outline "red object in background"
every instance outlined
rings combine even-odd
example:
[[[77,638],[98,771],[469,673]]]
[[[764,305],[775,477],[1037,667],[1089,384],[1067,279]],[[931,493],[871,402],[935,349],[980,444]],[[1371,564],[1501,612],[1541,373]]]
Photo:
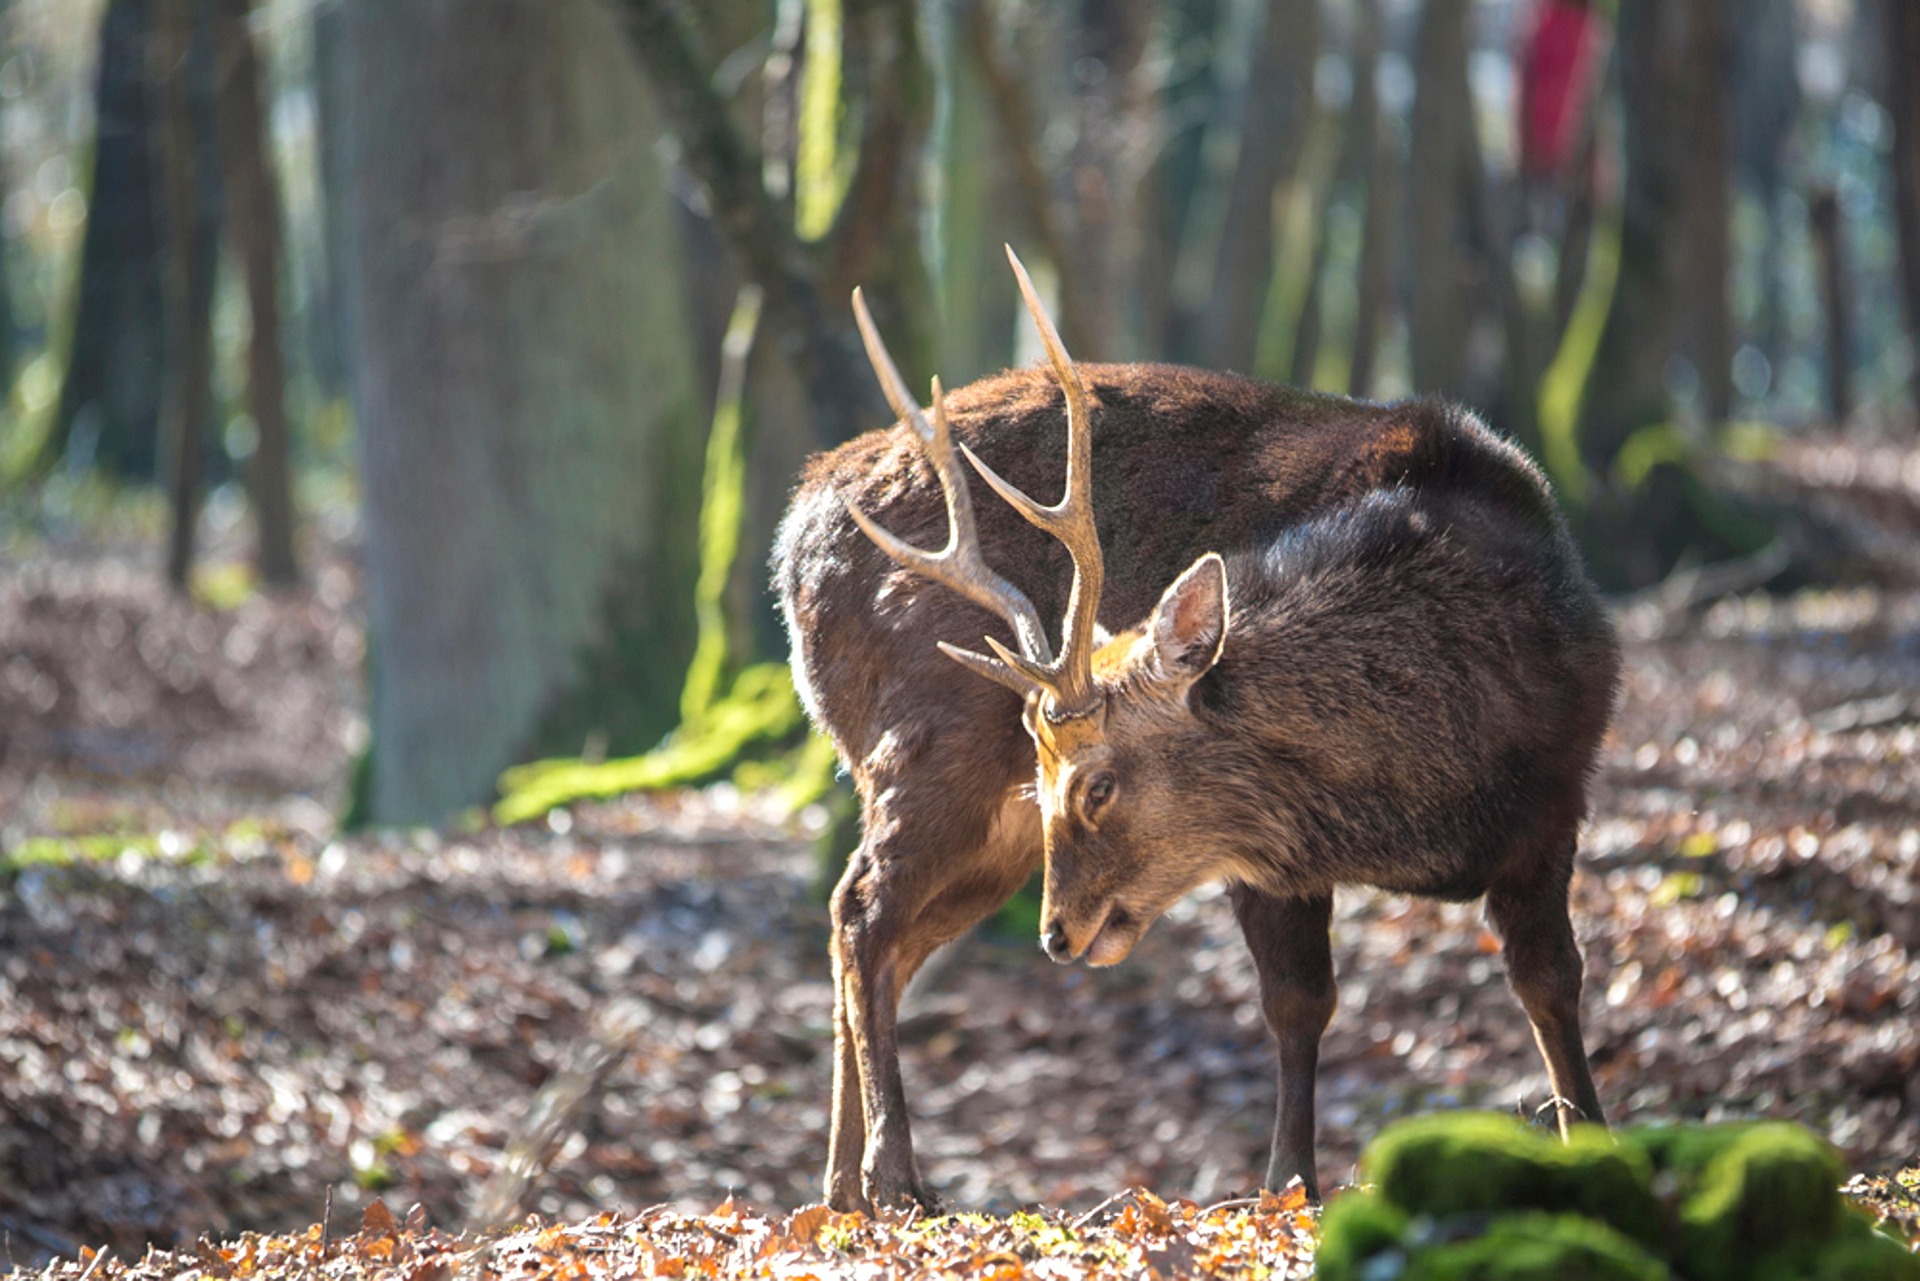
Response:
[[[1573,162],[1591,100],[1591,87],[1603,41],[1601,20],[1584,0],[1546,0],[1537,7],[1538,18],[1524,45],[1521,60],[1520,105],[1521,166],[1527,175],[1546,177],[1564,173]]]

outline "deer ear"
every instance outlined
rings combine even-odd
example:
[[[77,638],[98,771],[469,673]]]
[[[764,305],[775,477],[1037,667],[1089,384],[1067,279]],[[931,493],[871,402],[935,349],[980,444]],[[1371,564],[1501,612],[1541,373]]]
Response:
[[[1167,588],[1155,609],[1148,628],[1158,675],[1189,684],[1210,669],[1220,656],[1227,629],[1226,579],[1223,559],[1215,552],[1202,556]]]

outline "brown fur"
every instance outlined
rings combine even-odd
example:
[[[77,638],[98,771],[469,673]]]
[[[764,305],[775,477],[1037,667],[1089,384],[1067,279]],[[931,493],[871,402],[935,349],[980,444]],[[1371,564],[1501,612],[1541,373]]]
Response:
[[[1601,1119],[1579,1036],[1580,965],[1565,905],[1587,778],[1610,711],[1619,660],[1611,630],[1537,469],[1461,410],[1425,401],[1378,407],[1175,366],[1088,366],[1080,368],[1093,393],[1093,494],[1107,570],[1100,622],[1123,631],[1096,655],[1097,710],[1060,724],[937,653],[937,640],[973,648],[984,633],[1013,642],[996,616],[885,559],[846,516],[842,494],[906,542],[938,548],[948,532],[936,477],[903,427],[869,433],[811,461],[785,521],[774,561],[799,685],[815,722],[834,739],[863,802],[864,837],[833,897],[837,1058],[827,1197],[839,1209],[925,1199],[912,1158],[893,1024],[899,992],[926,956],[994,910],[1044,862],[1049,951],[1115,961],[1169,904],[1202,882],[1226,878],[1261,977],[1263,1008],[1280,1046],[1281,1097],[1268,1183],[1300,1175],[1313,1190],[1313,1061],[1334,1001],[1326,928],[1333,887],[1353,883],[1459,900],[1484,895],[1567,1118]],[[1046,502],[1064,485],[1063,397],[1049,374],[1027,369],[984,380],[948,395],[953,432],[1013,485]],[[1071,571],[1066,551],[974,483],[973,502],[983,553],[1057,628]],[[1224,643],[1206,630],[1207,584],[1167,592],[1168,628],[1151,621],[1162,592],[1209,551],[1224,556]],[[1086,786],[1111,774],[1113,798],[1090,806]],[[1204,652],[1180,652],[1197,627]]]

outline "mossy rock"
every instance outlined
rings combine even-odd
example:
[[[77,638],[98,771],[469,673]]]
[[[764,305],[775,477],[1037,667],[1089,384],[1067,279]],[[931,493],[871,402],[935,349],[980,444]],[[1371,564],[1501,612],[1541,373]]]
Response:
[[[1323,1218],[1318,1275],[1328,1281],[1563,1281],[1665,1278],[1704,1281],[1920,1281],[1920,1259],[1849,1209],[1837,1189],[1844,1172],[1838,1155],[1823,1139],[1798,1126],[1780,1123],[1646,1128],[1609,1135],[1598,1129],[1578,1131],[1566,1146],[1528,1130],[1514,1119],[1488,1114],[1447,1114],[1393,1126],[1370,1146],[1361,1165],[1378,1190],[1337,1199]]]
[[[1473,1215],[1440,1222],[1424,1217],[1411,1218],[1376,1195],[1352,1194],[1334,1203],[1325,1213],[1315,1275],[1318,1281],[1366,1281],[1390,1277],[1400,1281],[1672,1281],[1670,1269],[1643,1246],[1602,1223],[1578,1215],[1529,1212],[1492,1217]]]
[[[1408,1214],[1435,1218],[1525,1210],[1581,1215],[1601,1222],[1650,1247],[1661,1248],[1665,1238],[1665,1221],[1652,1187],[1652,1167],[1644,1151],[1618,1143],[1604,1129],[1580,1127],[1566,1144],[1531,1131],[1515,1118],[1489,1113],[1457,1113],[1415,1119],[1389,1129],[1369,1148],[1362,1166],[1388,1202]]]
[[[1324,1209],[1320,1226],[1321,1238],[1315,1258],[1315,1276],[1321,1281],[1357,1281],[1367,1274],[1362,1268],[1373,1257],[1404,1250],[1409,1226],[1408,1216],[1376,1194],[1355,1191],[1339,1197]]]
[[[1668,1266],[1638,1243],[1602,1223],[1578,1215],[1532,1212],[1501,1216],[1476,1236],[1416,1251],[1403,1275],[1406,1281],[1672,1281]]]
[[[1843,1207],[1838,1188],[1845,1171],[1832,1147],[1802,1127],[1784,1124],[1741,1126],[1713,1151],[1704,1140],[1682,1141],[1663,1154],[1678,1177],[1683,1198],[1678,1207],[1680,1237],[1679,1262],[1695,1281],[1749,1281],[1763,1262],[1798,1249],[1809,1251],[1833,1239],[1842,1225]]]
[[[1902,1243],[1879,1232],[1861,1215],[1850,1210],[1844,1211],[1838,1236],[1812,1252],[1794,1272],[1772,1272],[1764,1267],[1756,1271],[1756,1281],[1785,1281],[1789,1276],[1795,1281],[1920,1281],[1920,1259]]]

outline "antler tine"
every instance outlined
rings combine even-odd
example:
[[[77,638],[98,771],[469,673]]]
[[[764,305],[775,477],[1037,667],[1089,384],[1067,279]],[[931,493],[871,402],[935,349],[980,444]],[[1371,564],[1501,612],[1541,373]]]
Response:
[[[1074,569],[1060,656],[1043,675],[1060,711],[1070,713],[1083,710],[1093,698],[1092,655],[1096,617],[1104,580],[1103,558],[1094,517],[1091,488],[1091,419],[1086,388],[1017,255],[1009,245],[1006,251],[1020,289],[1066,400],[1068,436],[1067,475],[1062,499],[1052,506],[1041,505],[1000,477],[964,444],[960,446],[968,461],[992,489],[1027,520],[1061,541],[1068,548]]]
[[[1051,651],[1037,610],[1020,590],[992,571],[981,557],[967,486],[954,457],[943,389],[937,376],[932,383],[933,415],[932,423],[908,391],[873,323],[860,290],[854,290],[853,307],[871,363],[890,405],[915,433],[942,487],[950,531],[946,547],[933,553],[909,545],[875,523],[843,494],[842,500],[858,527],[881,551],[903,567],[941,583],[1003,618],[1012,626],[1029,663],[1051,663]],[[998,681],[1026,694],[1029,686],[995,675]],[[992,664],[992,660],[973,654],[980,664]],[[979,666],[960,660],[978,672]]]
[[[908,425],[924,443],[933,443],[935,430],[929,425],[924,412],[912,395],[879,334],[865,303],[862,289],[856,285],[852,293],[852,305],[865,350],[885,398],[897,417]]]
[[[1046,692],[1049,687],[1035,681],[1022,670],[997,660],[940,640],[936,643],[939,650],[951,659],[978,675],[1002,685],[1025,698],[1033,694]]]

